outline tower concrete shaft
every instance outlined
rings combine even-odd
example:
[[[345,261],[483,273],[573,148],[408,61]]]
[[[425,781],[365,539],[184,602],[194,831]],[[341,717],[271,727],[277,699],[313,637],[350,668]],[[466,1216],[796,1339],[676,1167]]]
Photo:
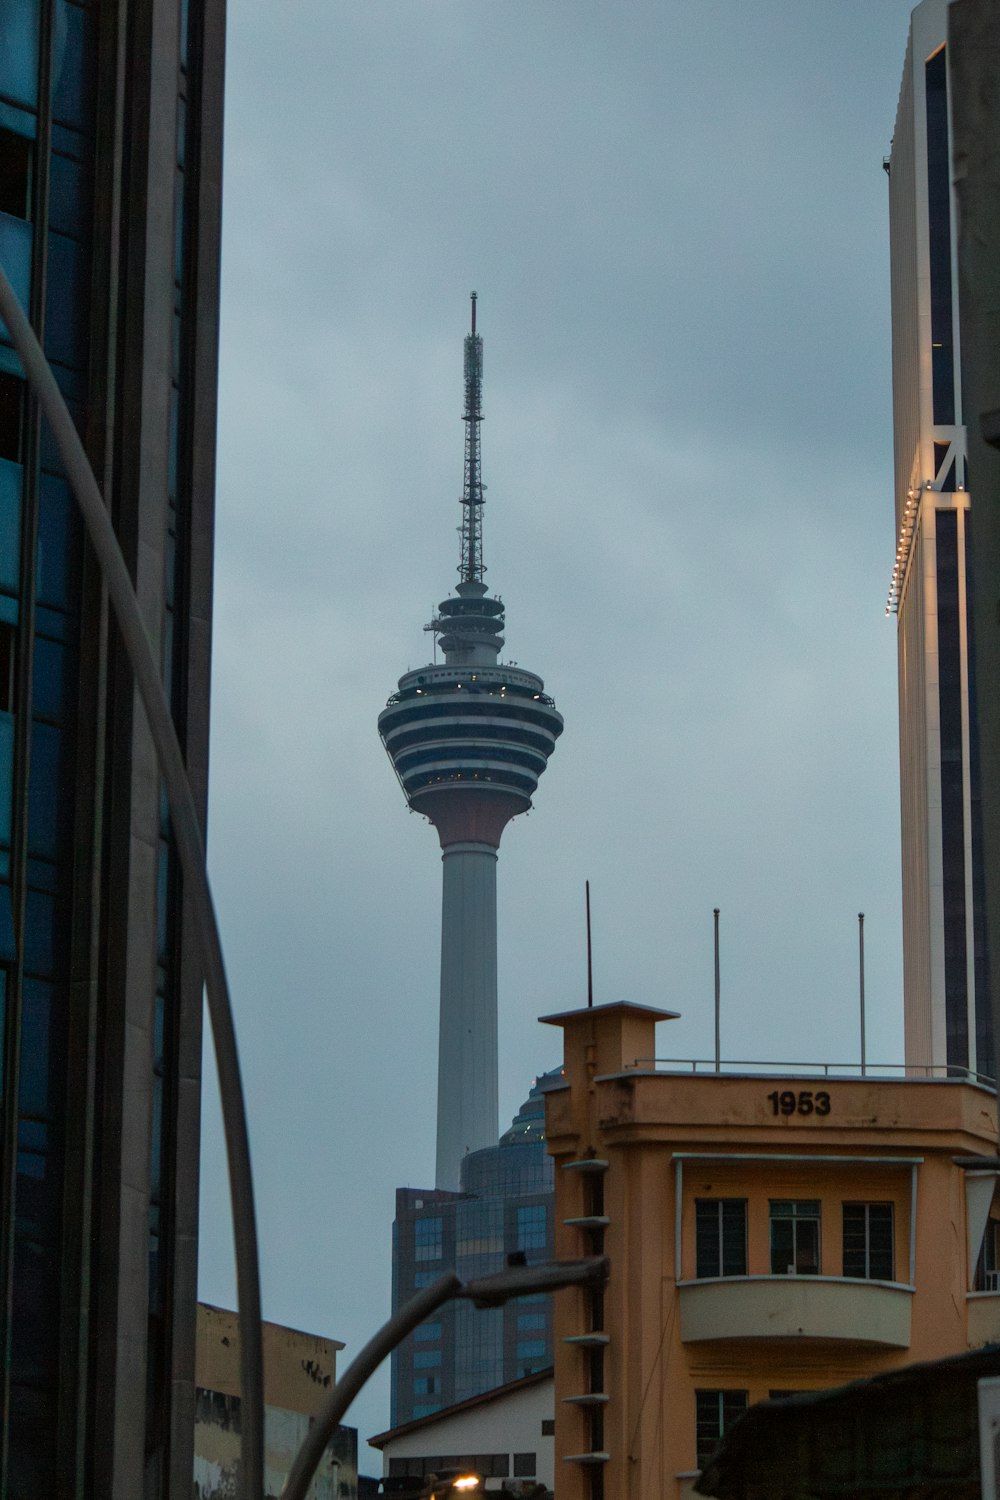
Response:
[[[443,882],[438,1082],[436,1187],[458,1191],[460,1161],[466,1153],[495,1145],[498,1133],[496,847],[488,843],[471,841],[446,845],[442,852]]]
[[[379,731],[409,804],[436,826],[443,853],[442,961],[438,1093],[437,1188],[458,1190],[461,1159],[466,1153],[497,1144],[497,977],[496,876],[497,851],[506,823],[532,806],[531,799],[564,723],[537,675],[498,659],[504,640],[504,606],[482,583],[480,447],[482,343],[476,332],[473,300],[473,328],[465,346],[466,451],[460,583],[426,628],[438,636],[445,660],[404,674],[379,718]]]

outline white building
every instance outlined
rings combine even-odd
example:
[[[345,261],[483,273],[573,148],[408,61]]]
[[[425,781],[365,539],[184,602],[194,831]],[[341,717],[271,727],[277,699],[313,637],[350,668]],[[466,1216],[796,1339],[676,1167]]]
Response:
[[[969,561],[971,525],[962,401],[955,207],[952,178],[946,0],[925,0],[913,11],[889,169],[895,466],[896,555],[888,607],[898,615],[905,1039],[907,1062],[914,1068],[966,1068],[993,1076],[992,1027],[982,944],[983,883],[980,847],[978,766],[970,724],[975,715]]]
[[[369,1443],[383,1452],[383,1475],[389,1477],[420,1477],[445,1468],[464,1467],[483,1475],[486,1490],[506,1490],[533,1496],[541,1484],[550,1492],[554,1487],[554,1381],[551,1369],[530,1375],[370,1438]]]

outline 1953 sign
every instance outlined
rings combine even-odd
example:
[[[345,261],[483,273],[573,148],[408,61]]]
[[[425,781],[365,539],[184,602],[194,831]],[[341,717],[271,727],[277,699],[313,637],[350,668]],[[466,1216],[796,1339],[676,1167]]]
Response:
[[[771,1105],[773,1116],[810,1115],[825,1116],[831,1113],[831,1099],[828,1092],[804,1090],[798,1091],[784,1090],[771,1092],[767,1097]]]

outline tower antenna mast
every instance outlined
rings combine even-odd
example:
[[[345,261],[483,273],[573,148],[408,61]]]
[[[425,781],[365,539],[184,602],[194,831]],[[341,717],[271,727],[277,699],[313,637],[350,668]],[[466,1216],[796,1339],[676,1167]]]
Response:
[[[471,292],[471,331],[464,339],[465,427],[465,450],[460,572],[462,583],[482,583],[485,571],[482,556],[482,508],[484,501],[484,487],[481,476],[480,437],[483,361],[483,340],[476,330],[477,292]]]

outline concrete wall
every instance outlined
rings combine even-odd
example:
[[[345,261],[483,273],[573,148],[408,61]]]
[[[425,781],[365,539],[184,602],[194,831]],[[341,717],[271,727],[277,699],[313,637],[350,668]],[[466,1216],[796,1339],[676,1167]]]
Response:
[[[197,1329],[194,1500],[237,1500],[240,1456],[239,1341],[238,1321],[236,1312],[199,1303]],[[344,1344],[265,1321],[263,1331],[265,1415],[265,1500],[279,1497],[296,1453],[336,1379],[336,1353]],[[355,1429],[341,1427],[331,1442],[309,1493],[313,1500],[357,1500],[357,1437]]]

